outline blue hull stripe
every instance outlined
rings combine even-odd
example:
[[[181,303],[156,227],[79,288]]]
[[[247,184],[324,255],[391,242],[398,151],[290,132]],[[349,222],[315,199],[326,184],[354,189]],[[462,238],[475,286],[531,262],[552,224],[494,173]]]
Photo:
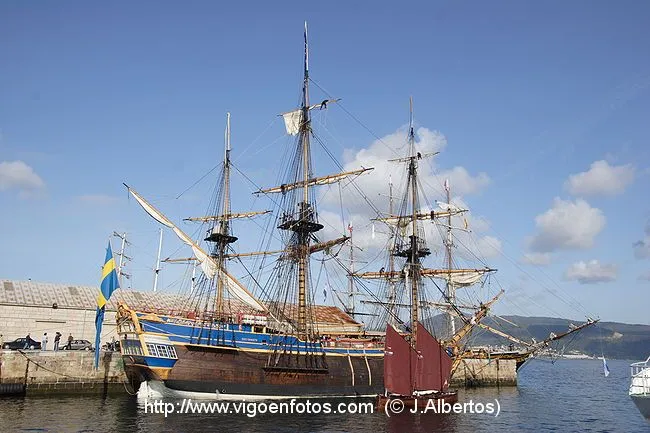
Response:
[[[297,337],[291,336],[252,332],[251,325],[241,325],[241,331],[238,324],[220,324],[218,329],[205,327],[195,327],[170,323],[160,323],[141,320],[140,324],[144,332],[166,334],[170,341],[183,344],[198,344],[216,346],[227,346],[245,349],[271,350],[275,347],[283,345],[296,347],[297,342],[301,351],[315,353],[329,353],[359,355],[383,355],[383,348],[361,348],[321,347],[315,344],[308,344],[298,341]],[[201,336],[200,342],[198,336]],[[208,334],[210,338],[208,343]]]

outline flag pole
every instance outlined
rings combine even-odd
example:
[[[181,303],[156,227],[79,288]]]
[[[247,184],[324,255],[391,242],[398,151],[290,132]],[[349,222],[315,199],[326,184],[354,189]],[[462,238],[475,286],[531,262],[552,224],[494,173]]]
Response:
[[[95,322],[96,329],[95,344],[95,351],[94,368],[97,369],[99,364],[99,358],[101,346],[101,333],[104,317],[106,304],[115,290],[119,288],[119,282],[111,247],[110,240],[108,242],[104,264],[102,268],[102,276],[99,295],[97,301],[97,306]]]

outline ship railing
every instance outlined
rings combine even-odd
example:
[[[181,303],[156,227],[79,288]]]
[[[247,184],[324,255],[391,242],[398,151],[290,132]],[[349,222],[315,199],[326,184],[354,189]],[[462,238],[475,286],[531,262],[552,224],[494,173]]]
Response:
[[[323,340],[322,343],[324,347],[344,348],[357,349],[366,349],[379,348],[383,347],[383,343],[376,341],[361,341],[327,340]]]
[[[629,392],[630,395],[650,395],[650,356],[646,361],[634,363],[630,365],[632,379]]]

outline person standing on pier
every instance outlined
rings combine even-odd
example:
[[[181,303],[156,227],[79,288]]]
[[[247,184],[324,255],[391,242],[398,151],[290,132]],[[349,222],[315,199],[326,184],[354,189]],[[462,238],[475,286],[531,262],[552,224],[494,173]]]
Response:
[[[48,341],[47,332],[44,332],[42,339],[41,345],[41,349],[42,351],[46,351],[47,349],[47,343]]]
[[[61,336],[61,333],[57,331],[55,335],[54,342],[54,350],[56,353],[59,349],[60,340]]]

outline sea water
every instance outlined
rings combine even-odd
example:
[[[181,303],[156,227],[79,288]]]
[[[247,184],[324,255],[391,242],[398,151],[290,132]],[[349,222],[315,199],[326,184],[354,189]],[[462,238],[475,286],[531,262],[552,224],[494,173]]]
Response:
[[[608,360],[611,375],[605,379],[601,359],[588,360],[530,361],[519,372],[517,387],[486,388],[459,390],[459,403],[465,403],[465,412],[442,414],[440,408],[419,408],[419,413],[412,415],[406,407],[401,414],[380,412],[368,413],[367,407],[349,406],[350,400],[313,399],[308,414],[304,401],[284,402],[284,412],[280,413],[280,402],[247,402],[248,407],[229,407],[230,413],[188,413],[198,408],[201,402],[172,400],[148,401],[128,395],[111,395],[105,398],[84,396],[44,396],[20,398],[10,397],[0,398],[0,432],[140,432],[144,433],[175,432],[296,432],[490,432],[650,432],[650,423],[642,418],[627,393],[630,380],[629,361]],[[335,412],[338,404],[349,413],[323,413],[326,402]],[[491,413],[487,410],[488,404],[499,408]],[[269,413],[274,406],[277,411]],[[472,411],[467,405],[472,402]]]

